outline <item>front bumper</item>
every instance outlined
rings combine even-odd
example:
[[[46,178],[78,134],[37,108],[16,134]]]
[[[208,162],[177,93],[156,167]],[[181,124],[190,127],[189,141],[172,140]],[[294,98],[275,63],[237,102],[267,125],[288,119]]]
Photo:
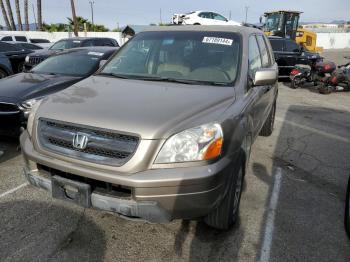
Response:
[[[46,190],[51,191],[51,183],[50,174],[44,174],[37,164],[42,165],[64,172],[72,177],[77,176],[95,179],[116,185],[131,188],[131,194],[130,199],[124,199],[109,195],[101,194],[97,191],[92,191],[91,196],[91,206],[95,208],[107,211],[115,212],[124,216],[142,219],[152,222],[167,222],[177,218],[190,219],[204,216],[214,209],[225,195],[226,189],[226,180],[232,166],[229,164],[232,162],[225,158],[218,161],[213,164],[193,167],[171,168],[148,170],[132,174],[107,173],[111,171],[95,170],[71,162],[63,161],[37,152],[34,148],[26,130],[21,137],[21,141],[22,151],[26,165],[24,169],[24,173],[28,181],[35,186]]]

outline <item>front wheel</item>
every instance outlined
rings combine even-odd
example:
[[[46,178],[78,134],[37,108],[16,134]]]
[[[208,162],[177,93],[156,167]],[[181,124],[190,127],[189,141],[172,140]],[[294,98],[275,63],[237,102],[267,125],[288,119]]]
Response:
[[[345,224],[345,228],[349,238],[350,238],[350,176],[349,178],[347,190],[346,197],[345,215],[345,221],[344,219]]]
[[[300,87],[300,79],[296,78],[295,78],[291,80],[291,87],[292,89],[296,89]]]
[[[238,169],[234,168],[233,174],[231,174],[230,184],[227,192],[224,198],[217,208],[207,215],[204,219],[205,223],[209,226],[221,230],[227,230],[232,227],[237,220],[239,212],[239,208],[242,191],[244,178],[243,169],[243,164]]]

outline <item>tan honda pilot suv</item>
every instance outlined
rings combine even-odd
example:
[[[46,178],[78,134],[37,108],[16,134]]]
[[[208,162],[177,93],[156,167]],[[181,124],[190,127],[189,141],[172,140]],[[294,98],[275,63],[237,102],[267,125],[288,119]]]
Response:
[[[21,146],[25,161],[24,173],[30,184],[49,191],[53,198],[69,201],[87,208],[94,208],[152,222],[166,222],[176,219],[202,219],[210,226],[224,230],[230,228],[237,219],[243,183],[252,144],[258,135],[268,136],[272,133],[276,108],[278,71],[269,42],[261,31],[243,26],[177,26],[173,27],[153,27],[138,34],[128,42],[105,64],[92,76],[60,92],[45,98],[34,105],[28,120],[28,126],[21,136]]]

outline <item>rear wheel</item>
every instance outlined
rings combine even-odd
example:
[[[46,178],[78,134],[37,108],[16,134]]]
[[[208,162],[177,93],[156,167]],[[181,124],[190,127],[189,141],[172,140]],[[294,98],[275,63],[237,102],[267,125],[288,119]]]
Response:
[[[8,75],[4,70],[0,69],[0,79],[3,78],[7,77]]]
[[[194,23],[194,25],[200,25],[200,23]]]
[[[345,228],[349,238],[350,238],[350,176],[349,178],[347,190],[346,199],[345,216],[345,221],[344,219],[345,224]]]
[[[331,86],[324,84],[322,84],[318,89],[318,90],[320,94],[324,94],[326,95],[332,93],[333,89]]]
[[[204,219],[205,223],[209,226],[218,229],[223,230],[227,230],[232,227],[237,220],[239,212],[239,208],[242,191],[244,178],[243,171],[243,164],[239,167],[234,169],[231,175],[230,183],[227,194],[217,208],[207,215]]]
[[[276,108],[276,101],[270,111],[269,115],[264,124],[259,134],[261,136],[270,136],[272,134],[274,127],[275,118]]]

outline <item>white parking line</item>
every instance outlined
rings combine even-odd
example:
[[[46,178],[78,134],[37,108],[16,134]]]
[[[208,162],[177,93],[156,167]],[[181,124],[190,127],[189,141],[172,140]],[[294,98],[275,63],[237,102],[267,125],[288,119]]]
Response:
[[[18,190],[28,185],[28,183],[24,183],[12,189],[1,194],[0,193],[0,198],[4,197],[12,193],[13,193]]]
[[[272,192],[270,200],[265,230],[262,248],[260,256],[260,262],[268,262],[270,259],[270,255],[272,243],[274,227],[275,216],[279,195],[282,177],[282,169],[278,167],[276,170],[276,173],[274,179],[274,183]]]

